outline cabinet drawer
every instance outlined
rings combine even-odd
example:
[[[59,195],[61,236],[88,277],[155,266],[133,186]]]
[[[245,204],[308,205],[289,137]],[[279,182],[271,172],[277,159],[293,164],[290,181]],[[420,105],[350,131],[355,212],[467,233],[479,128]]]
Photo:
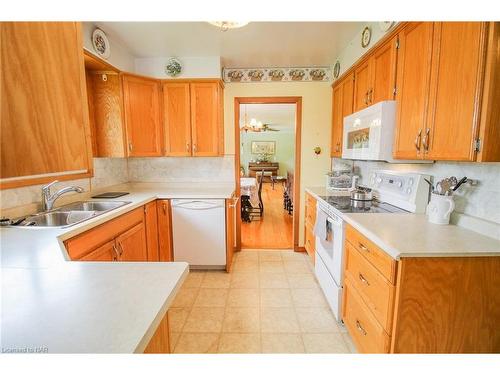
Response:
[[[306,194],[305,216],[305,221],[309,223],[313,226],[314,226],[316,219],[316,199],[309,194],[307,192]]]
[[[72,260],[78,259],[88,254],[95,249],[108,241],[113,239],[138,223],[144,221],[144,207],[142,206],[134,210],[124,214],[110,221],[89,230],[70,239],[64,242],[69,255]]]
[[[315,237],[314,233],[313,226],[308,223],[306,223],[305,230],[305,247],[307,252],[312,258],[314,261],[315,245]]]
[[[393,309],[394,291],[395,287],[372,265],[347,241],[346,246],[345,274],[359,293],[361,297],[386,332],[391,333]]]
[[[381,325],[377,321],[350,282],[350,278],[346,278],[344,285],[343,318],[344,322],[356,345],[357,350],[361,353],[388,353],[390,348],[390,336],[386,333]]]
[[[396,261],[393,259],[372,242],[351,226],[349,224],[346,229],[346,240],[352,244],[378,271],[393,284],[395,284],[396,274]]]

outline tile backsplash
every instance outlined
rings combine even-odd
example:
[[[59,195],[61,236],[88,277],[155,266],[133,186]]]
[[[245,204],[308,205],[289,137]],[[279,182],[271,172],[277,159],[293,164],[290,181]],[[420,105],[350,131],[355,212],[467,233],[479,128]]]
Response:
[[[93,162],[94,166],[94,177],[82,179],[62,181],[56,184],[53,189],[60,189],[67,186],[80,186],[86,191],[90,191],[102,188],[108,186],[120,184],[128,181],[127,159],[123,158],[94,158]],[[39,204],[41,200],[41,188],[44,184],[35,185],[12,189],[8,189],[0,191],[0,209],[3,210],[21,206]],[[36,209],[35,205],[33,208]]]
[[[142,158],[129,158],[128,163],[129,181],[134,182],[234,182],[234,156],[225,156],[223,157],[174,157]]]
[[[82,187],[86,191],[92,191],[119,184],[129,182],[234,182],[234,156],[227,156],[223,157],[185,157],[131,158],[94,158],[94,176],[90,179],[83,179],[62,181],[53,188],[58,189],[68,186],[74,185]],[[0,194],[0,210],[7,216],[15,216],[17,211],[11,209],[25,206],[30,213],[39,209],[41,185],[35,185],[18,188],[2,190]]]
[[[457,192],[455,196],[456,212],[475,217],[484,220],[495,223],[500,225],[500,163],[477,163],[455,162],[436,162],[432,164],[394,164],[382,162],[364,161],[353,161],[354,173],[360,176],[359,184],[366,184],[368,178],[373,170],[381,169],[409,171],[432,175],[435,182],[445,177],[454,176],[460,179],[464,176],[478,181],[478,186],[463,185]]]

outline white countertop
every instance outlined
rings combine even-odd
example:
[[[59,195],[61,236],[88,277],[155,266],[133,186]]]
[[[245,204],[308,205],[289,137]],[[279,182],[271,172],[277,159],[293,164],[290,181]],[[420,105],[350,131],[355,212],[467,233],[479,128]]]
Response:
[[[2,280],[2,301],[1,314],[2,350],[46,347],[49,353],[57,352],[122,353],[142,352],[158,326],[188,272],[187,262],[71,262],[63,245],[63,241],[156,199],[181,198],[210,198],[221,199],[230,198],[234,190],[234,184],[169,184],[135,183],[108,187],[105,191],[127,191],[131,194],[110,200],[128,201],[132,203],[68,228],[0,228]],[[91,194],[74,195],[74,200],[87,200]]]
[[[335,210],[342,218],[392,257],[397,260],[403,257],[451,257],[474,256],[500,256],[500,241],[480,234],[468,229],[453,225],[440,225],[429,223],[425,214],[399,213],[345,213]],[[335,194],[327,192],[325,188],[319,187],[311,187],[305,189],[318,199],[322,196]]]

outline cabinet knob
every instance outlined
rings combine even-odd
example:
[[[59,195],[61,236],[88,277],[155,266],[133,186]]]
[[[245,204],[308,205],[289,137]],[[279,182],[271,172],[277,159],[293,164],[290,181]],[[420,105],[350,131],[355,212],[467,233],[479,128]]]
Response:
[[[129,142],[128,146],[129,152],[132,152],[133,148],[132,142]]]

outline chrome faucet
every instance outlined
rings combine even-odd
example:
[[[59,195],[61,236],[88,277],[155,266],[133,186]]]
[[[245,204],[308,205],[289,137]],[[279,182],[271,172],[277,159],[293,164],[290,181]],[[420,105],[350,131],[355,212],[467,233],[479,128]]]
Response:
[[[80,193],[84,192],[83,188],[76,186],[71,186],[63,188],[51,195],[50,189],[54,184],[58,182],[58,180],[55,180],[47,185],[43,186],[41,191],[42,197],[42,211],[48,211],[52,209],[55,202],[60,196],[64,194],[72,191]]]

